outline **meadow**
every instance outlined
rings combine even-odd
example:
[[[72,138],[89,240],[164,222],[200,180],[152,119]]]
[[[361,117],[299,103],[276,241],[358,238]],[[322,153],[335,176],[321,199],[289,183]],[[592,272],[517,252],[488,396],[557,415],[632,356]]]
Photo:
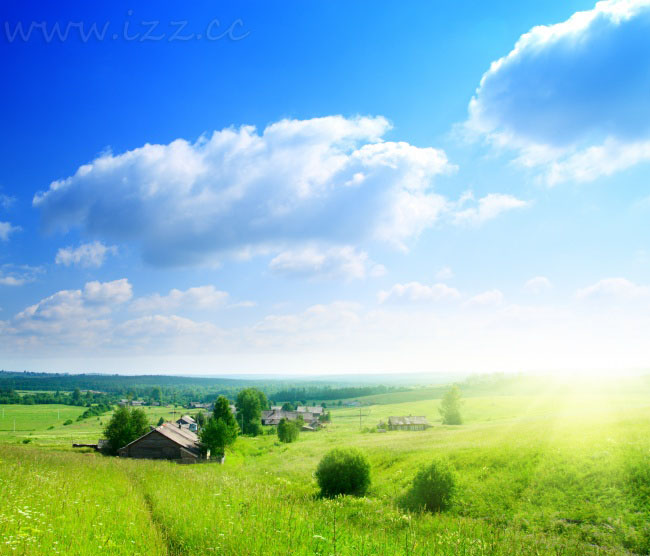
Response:
[[[72,451],[71,441],[97,440],[105,417],[63,426],[65,418],[76,418],[83,408],[44,406],[6,406],[0,425],[0,554],[193,554],[399,555],[460,554],[475,555],[528,554],[648,554],[650,550],[650,399],[647,383],[594,385],[551,383],[533,395],[498,394],[465,398],[463,426],[441,426],[437,410],[439,399],[422,399],[422,392],[388,394],[369,407],[332,409],[333,422],[323,431],[302,434],[295,444],[280,444],[274,435],[239,439],[223,465],[203,464],[184,466],[166,462],[128,460]],[[313,473],[318,461],[331,447],[354,445],[367,455],[372,465],[372,487],[365,498],[320,499]],[[438,514],[411,514],[395,503],[421,465],[440,457],[448,459],[456,469],[460,490],[451,510]],[[373,432],[377,423],[390,415],[426,415],[435,426],[423,432]],[[149,409],[151,423],[170,408]]]

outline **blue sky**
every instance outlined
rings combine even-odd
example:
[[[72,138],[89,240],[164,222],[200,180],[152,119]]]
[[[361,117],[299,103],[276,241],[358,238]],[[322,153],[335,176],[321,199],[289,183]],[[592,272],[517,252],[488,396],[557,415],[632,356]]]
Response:
[[[649,362],[650,254],[648,168],[650,157],[650,2],[621,0],[602,2],[438,2],[428,3],[270,2],[115,3],[104,7],[86,3],[4,2],[1,10],[0,53],[3,69],[0,186],[0,366],[11,369],[119,372],[232,373],[461,372],[547,370],[572,373],[647,368]]]

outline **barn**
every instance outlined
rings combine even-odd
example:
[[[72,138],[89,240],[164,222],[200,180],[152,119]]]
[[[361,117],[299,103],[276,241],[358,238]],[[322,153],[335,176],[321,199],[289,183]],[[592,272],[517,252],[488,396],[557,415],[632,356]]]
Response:
[[[424,430],[431,426],[425,416],[391,416],[388,420],[388,426],[389,430],[410,430],[408,431]]]
[[[146,459],[163,459],[189,463],[197,461],[201,458],[201,452],[198,436],[187,428],[181,427],[174,423],[164,423],[117,451],[120,457],[128,457]]]

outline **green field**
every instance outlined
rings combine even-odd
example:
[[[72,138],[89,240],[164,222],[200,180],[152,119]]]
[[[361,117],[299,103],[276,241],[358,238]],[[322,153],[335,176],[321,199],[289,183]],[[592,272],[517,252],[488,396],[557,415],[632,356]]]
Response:
[[[5,416],[0,422],[0,481],[3,502],[0,508],[0,554],[275,554],[367,555],[492,554],[649,554],[650,545],[650,397],[646,383],[590,387],[553,383],[535,395],[497,395],[467,397],[463,409],[466,425],[451,427],[441,425],[437,413],[438,399],[403,398],[407,393],[388,394],[387,404],[332,410],[333,423],[324,431],[302,434],[297,444],[279,444],[274,436],[239,439],[224,465],[208,464],[185,466],[164,462],[125,460],[72,451],[71,441],[84,442],[99,438],[101,427],[97,418],[63,427],[65,418],[75,418],[84,408],[45,406],[5,406]],[[366,453],[372,465],[372,487],[366,498],[319,499],[313,472],[320,458],[332,447],[354,445]],[[446,457],[458,471],[459,493],[452,510],[438,515],[409,514],[395,503],[418,469],[435,457]],[[377,422],[391,415],[427,415],[435,427],[423,432],[372,432]],[[152,423],[169,408],[149,410]]]

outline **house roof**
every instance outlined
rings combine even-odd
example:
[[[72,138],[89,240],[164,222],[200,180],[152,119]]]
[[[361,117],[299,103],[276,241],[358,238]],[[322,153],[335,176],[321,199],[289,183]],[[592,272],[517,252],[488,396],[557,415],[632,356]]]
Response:
[[[308,412],[306,413],[322,414],[324,410],[321,406],[297,406],[297,411],[301,413]]]
[[[165,422],[161,425],[153,429],[144,435],[133,441],[120,449],[124,449],[140,441],[144,438],[152,434],[157,433],[161,434],[186,450],[196,455],[200,455],[199,440],[198,436],[187,428],[182,428],[174,423]]]
[[[429,425],[428,419],[424,416],[391,416],[388,420],[389,425]]]
[[[184,421],[191,424],[196,423],[196,422],[192,417],[188,415],[184,415],[178,420],[176,422]]]

